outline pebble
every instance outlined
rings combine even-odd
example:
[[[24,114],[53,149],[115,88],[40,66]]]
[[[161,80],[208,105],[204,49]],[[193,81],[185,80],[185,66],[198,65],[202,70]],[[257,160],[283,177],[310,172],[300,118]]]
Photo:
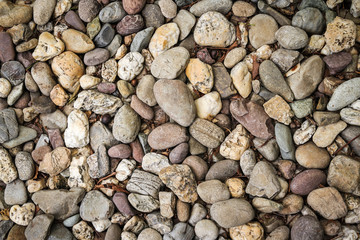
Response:
[[[238,124],[234,130],[226,137],[224,141],[221,145],[220,148],[220,154],[226,158],[227,159],[236,160],[240,160],[240,158],[243,154],[250,146],[250,141],[249,136],[244,127],[240,124]]]
[[[23,92],[23,88],[24,84],[22,83],[18,85],[13,88],[8,96],[7,100],[7,104],[10,106],[14,105],[20,98],[22,96]]]
[[[115,193],[112,199],[116,207],[120,212],[120,214],[122,214],[128,217],[128,219],[135,214],[135,210],[132,207],[129,202],[126,194],[121,192],[116,192],[118,193]]]
[[[197,156],[188,156],[183,162],[183,164],[188,165],[191,169],[197,181],[202,180],[205,178],[206,174],[208,171],[208,166],[206,162],[201,158]]]
[[[110,53],[107,49],[101,48],[95,48],[95,49],[88,52],[84,55],[84,61],[85,65],[90,66],[95,66],[105,62],[110,58]]]
[[[157,231],[161,234],[163,235],[170,232],[173,228],[173,223],[171,219],[164,217],[159,213],[161,212],[155,212],[151,213],[146,216],[146,220],[149,226],[150,227]]]
[[[263,104],[265,112],[272,118],[278,121],[287,125],[291,124],[291,119],[294,115],[294,114],[289,105],[285,100],[278,95],[276,95],[269,100]]]
[[[169,161],[167,157],[163,155],[155,153],[148,153],[146,154],[145,154],[142,160],[142,167],[145,171],[153,173],[158,175],[163,168],[170,166]]]
[[[229,229],[230,237],[235,240],[239,240],[243,238],[250,239],[263,239],[264,237],[264,230],[260,223],[256,222],[250,222],[246,224],[245,224],[235,227],[233,227]]]
[[[114,158],[119,158],[123,159],[128,158],[131,156],[131,149],[128,145],[122,144],[117,144],[119,145],[112,146],[112,147],[108,149],[108,153],[109,157]]]
[[[54,223],[51,228],[49,234],[48,239],[51,240],[59,240],[61,239],[66,240],[70,240],[74,237],[73,236],[69,230],[60,223]]]
[[[169,23],[161,26],[162,27],[157,28],[150,41],[149,46],[149,50],[154,58],[158,56],[162,53],[169,49],[177,43],[179,38],[180,32],[179,28],[176,23]]]
[[[118,75],[122,80],[126,80],[128,81],[134,79],[141,72],[143,68],[144,58],[140,53],[136,52],[131,52],[127,54],[118,62]]]
[[[328,23],[325,34],[324,33],[326,44],[329,47],[330,51],[335,53],[351,47],[355,44],[356,32],[356,26],[353,21],[336,16],[334,20],[329,23]]]
[[[96,0],[80,0],[78,5],[78,9],[79,17],[80,17],[82,21],[87,22],[87,23],[92,21],[98,14],[100,10],[101,6]]]
[[[40,114],[40,119],[43,125],[44,126],[51,129],[60,129],[61,132],[65,131],[67,124],[67,118],[65,114],[59,110],[57,110],[52,113],[46,113]]]
[[[278,122],[275,126],[275,132],[276,140],[280,150],[281,155],[283,159],[287,159],[294,160],[295,158],[295,148],[292,137],[291,132],[289,127],[283,124],[279,123]]]
[[[336,111],[341,109],[352,103],[357,99],[360,97],[360,93],[356,90],[360,85],[360,78],[353,78],[341,84],[337,87],[332,95],[328,104],[327,105],[327,109],[330,111]]]
[[[162,15],[160,7],[156,4],[146,4],[141,13],[144,18],[146,26],[147,27],[151,27],[158,28],[164,24],[165,20],[163,15]]]
[[[117,112],[114,119],[113,132],[113,134],[116,140],[121,141],[121,142],[126,144],[134,141],[140,129],[140,119],[139,115],[128,105],[126,104],[120,108]]]
[[[271,61],[273,61],[279,68],[282,72],[288,72],[290,69],[301,61],[303,57],[298,51],[286,49],[278,49],[271,54]]]
[[[246,200],[233,198],[228,200],[218,202],[212,205],[210,209],[210,214],[215,222],[222,227],[229,228],[241,225],[247,223],[253,219],[255,215],[254,211],[252,207]]]
[[[213,11],[209,11],[201,15],[201,16],[196,24],[194,31],[194,39],[197,44],[201,46],[222,47],[228,47],[234,42],[236,37],[234,25],[225,18],[221,13]],[[211,1],[205,0],[208,2],[217,2],[215,1]],[[230,2],[229,0],[224,2]]]
[[[11,140],[19,136],[19,128],[16,116],[16,112],[12,109],[4,109],[0,111],[0,127],[1,131],[0,138],[0,142],[3,143],[7,141]]]
[[[50,229],[51,226],[55,218],[51,215],[43,214],[41,215],[35,216],[34,218],[29,224],[26,228],[24,233],[26,238],[26,239],[33,240],[40,239],[44,239],[49,235]]]
[[[136,169],[131,176],[130,180],[129,181],[126,186],[127,191],[138,193],[138,194],[149,195],[155,198],[158,198],[158,193],[162,184],[161,180],[155,175],[144,171],[138,170]]]
[[[224,60],[224,64],[226,68],[232,68],[243,59],[246,55],[246,51],[245,49],[241,47],[237,47],[237,48],[232,49],[226,56]],[[239,0],[238,2],[240,2]]]
[[[329,165],[330,161],[330,157],[326,150],[318,147],[312,142],[308,142],[307,144],[301,145],[296,149],[295,153],[295,157],[298,163],[302,166],[306,168],[325,168]]]
[[[230,193],[228,187],[223,183],[218,180],[211,180],[200,183],[197,188],[197,192],[202,200],[209,204],[213,204],[220,201],[226,200],[230,198]]]
[[[176,239],[181,239],[188,240],[193,239],[193,238],[195,235],[193,227],[186,223],[180,223],[182,222],[175,224],[172,231],[169,233],[165,234],[163,239],[169,240]]]
[[[256,161],[255,152],[251,149],[247,149],[242,155],[240,159],[240,167],[242,171],[246,176],[250,176],[251,172],[252,172],[254,167],[256,163]]]
[[[20,84],[24,81],[25,77],[25,69],[21,63],[17,61],[8,61],[2,65],[1,72],[2,77],[6,78],[11,84],[12,86],[16,86]]]
[[[273,161],[277,159],[279,155],[279,147],[275,139],[271,139],[268,141],[263,140],[265,139],[258,138],[254,138],[253,141],[254,145],[259,152],[264,157],[269,161]]]
[[[28,226],[29,222],[30,223],[34,216],[35,210],[35,205],[32,203],[26,203],[21,206],[17,205],[13,205],[10,209],[10,213],[9,216],[12,221],[16,224],[23,226]]]
[[[214,240],[216,240],[218,236],[219,230],[215,223],[213,221],[205,219],[200,221],[196,224],[194,229],[195,231],[196,236],[201,239]]]
[[[222,98],[227,98],[235,94],[236,94],[236,90],[233,85],[231,76],[230,75],[225,67],[222,63],[216,63],[212,65],[212,66],[214,78],[214,89],[219,93]]]
[[[322,227],[320,223],[315,217],[308,215],[304,216],[302,216],[296,221],[291,229],[291,239],[297,240],[304,239],[310,239],[319,240],[323,239],[324,232]]]
[[[72,27],[77,30],[84,32],[86,32],[86,28],[84,24],[77,13],[71,10],[66,13],[64,18],[66,22],[67,23]]]
[[[325,56],[323,59],[325,63],[330,71],[330,74],[334,75],[335,74],[342,71],[343,70],[350,64],[352,60],[352,56],[350,53],[344,52],[338,52],[340,53],[336,53]]]
[[[172,218],[175,214],[175,210],[176,198],[173,192],[159,192],[160,210],[160,212],[163,217]]]
[[[170,19],[175,17],[177,13],[177,7],[176,3],[171,0],[160,0],[159,3],[158,3],[162,13],[165,18],[170,18]]]
[[[300,119],[301,118],[303,118],[307,116],[313,112],[313,102],[311,98],[307,98],[302,100],[291,102],[290,104],[291,108],[293,111],[296,117]]]
[[[174,47],[164,52],[155,58],[151,66],[151,72],[154,77],[159,78],[174,79],[178,77],[185,69],[189,62],[190,56],[188,50],[182,47]]]
[[[325,187],[323,188],[316,189],[309,193],[307,197],[307,202],[312,209],[313,209],[326,219],[331,220],[335,220],[344,217],[347,213],[347,208],[345,203],[340,193],[335,188],[331,187]]]
[[[154,94],[157,102],[163,111],[171,118],[176,122],[182,126],[187,127],[193,122],[196,113],[196,109],[194,101],[190,91],[187,87],[182,81],[178,80],[164,80],[166,79],[157,81],[154,85]]]
[[[121,229],[119,225],[117,224],[111,224],[107,231],[105,236],[105,240],[115,240],[120,239],[121,235]]]
[[[95,35],[96,37],[97,35],[100,31],[101,30],[101,26],[100,22],[99,17],[95,17],[97,18],[94,18],[91,22],[87,23],[86,30],[87,35],[91,38],[89,39],[94,39]]]
[[[198,2],[191,6],[190,10],[189,11],[197,17],[199,17],[206,13],[210,11],[218,12],[225,15],[231,10],[232,6],[232,1],[228,0],[223,1],[219,0],[203,0],[205,1]]]
[[[68,218],[63,221],[63,225],[66,227],[72,227],[77,223],[80,221],[80,214],[76,214]]]
[[[9,149],[20,145],[24,143],[32,140],[36,138],[37,134],[37,133],[34,129],[22,126],[19,126],[19,133],[17,137],[10,140],[4,143],[3,142],[3,147],[7,148]]]
[[[65,50],[65,45],[60,39],[48,32],[44,32],[42,33],[41,33],[38,40],[38,44],[34,51],[32,55],[35,60],[42,61],[46,61],[56,56],[57,56]]]
[[[159,176],[163,183],[175,193],[175,194],[181,201],[191,203],[195,202],[198,198],[198,195],[196,191],[196,183],[195,178],[189,166],[185,165],[176,165],[176,164],[164,168],[159,172]],[[185,186],[182,188],[178,188],[179,185]]]
[[[79,31],[73,29],[69,29],[67,30],[66,30],[62,33],[61,38],[65,44],[66,50],[71,51],[75,53],[85,53],[95,48],[95,46],[92,40],[85,34]]]
[[[321,12],[317,8],[309,7],[303,9],[299,11],[293,16],[292,20],[292,24],[293,26],[301,28],[307,32],[311,34],[322,34],[325,24],[325,20]]]
[[[290,26],[286,25],[288,26],[283,26],[278,29],[275,34],[276,39],[282,47],[293,50],[298,49],[304,48],[308,43],[308,37],[305,31],[297,27]]]
[[[195,105],[197,109],[197,116],[200,118],[211,120],[212,119],[219,113],[222,107],[221,98],[219,93],[215,91],[213,91],[195,100]]]
[[[217,179],[221,181],[224,181],[230,177],[234,176],[237,172],[239,169],[239,165],[236,161],[230,160],[222,160],[218,162],[217,162],[211,166],[205,177],[206,180],[210,180]]]
[[[347,141],[349,141],[356,137],[356,136],[360,134],[360,128],[355,126],[350,126],[341,132],[341,136]],[[357,138],[351,142],[350,145],[352,149],[355,153],[356,155],[360,156],[360,151],[359,138]]]
[[[7,184],[5,189],[4,192],[4,199],[5,203],[11,206],[12,205],[21,205],[27,202],[27,193],[25,185],[22,180],[17,179],[17,180]]]
[[[123,8],[121,3],[119,2],[112,2],[104,7],[99,13],[99,18],[101,22],[106,23],[114,23],[120,21],[124,16],[125,18],[126,13]]]
[[[173,20],[178,26],[180,30],[180,33],[179,40],[184,40],[190,33],[193,27],[195,26],[196,20],[195,16],[187,10],[181,9]]]
[[[116,169],[115,171],[116,173],[116,177],[119,181],[123,181],[127,179],[128,179],[129,175],[130,177],[132,173],[135,168],[136,164],[137,163],[133,160],[123,159],[119,164]]]
[[[123,36],[124,36],[139,32],[141,30],[142,30],[145,25],[144,20],[141,15],[137,14],[138,15],[128,15],[126,16],[117,24],[116,29],[119,34]]]
[[[327,181],[330,187],[334,187],[340,191],[350,193],[357,191],[358,183],[357,179],[360,178],[357,170],[360,166],[358,162],[350,157],[339,155],[332,159],[328,170]]]
[[[252,77],[245,62],[240,62],[233,67],[230,73],[231,78],[234,85],[238,92],[243,98],[247,98],[250,94],[252,90]]]
[[[232,10],[235,16],[242,17],[250,17],[255,14],[256,10],[256,9],[252,4],[242,1],[236,1],[232,6]]]
[[[94,230],[84,221],[80,221],[79,223],[75,224],[72,228],[72,232],[75,238],[80,239],[88,240],[89,239],[93,239],[94,237]]]
[[[128,199],[131,205],[137,210],[144,213],[149,213],[154,211],[155,210],[159,209],[160,205],[159,201],[150,196],[141,195],[139,194],[131,193],[128,197]]]
[[[49,1],[43,0],[39,0],[41,1],[36,1],[33,6],[33,18],[34,22],[38,25],[45,25],[50,19],[55,9],[56,3],[56,1],[54,0]]]
[[[100,192],[96,190],[92,190],[86,194],[80,205],[80,215],[83,220],[88,221],[93,221],[101,219],[105,219],[111,217],[114,211],[114,204],[109,200]],[[95,208],[93,206],[99,206]]]
[[[3,27],[13,27],[13,26],[18,24],[27,23],[31,21],[33,17],[33,9],[31,6],[20,4],[15,4],[11,2],[7,1],[3,1],[0,5],[0,10],[1,8],[2,15],[0,18],[0,25]]]
[[[19,179],[24,181],[27,180],[31,179],[34,176],[35,172],[35,165],[31,156],[30,153],[22,151],[16,154],[15,161],[15,166],[16,166],[19,177]]]
[[[140,52],[147,47],[148,47],[149,43],[154,32],[154,27],[149,27],[141,31],[138,31],[133,40],[130,47],[130,51],[133,52]]]
[[[61,86],[61,85],[58,84],[54,86],[50,93],[50,98],[54,104],[61,107],[65,105],[67,102],[69,98],[69,96],[66,92]]]
[[[223,141],[225,137],[225,134],[223,130],[219,127],[213,123],[204,119],[197,118],[192,124],[189,129],[189,131],[192,137],[193,137],[199,142],[203,145],[210,148],[215,148],[219,146]]]
[[[265,198],[259,198],[257,197],[252,200],[252,204],[254,208],[255,208],[259,211],[264,213],[268,213],[279,212],[283,209],[283,205],[279,203],[269,200]]]
[[[257,49],[266,44],[272,44],[276,42],[275,33],[276,33],[278,29],[278,25],[275,20],[275,19],[268,15],[264,14],[258,14],[252,18],[249,23],[252,26],[249,31],[249,39],[252,46]]]
[[[323,126],[318,127],[315,133],[312,138],[314,143],[319,147],[326,147],[330,145],[335,139],[337,135],[341,132],[347,127],[346,123],[342,121],[338,121],[338,122]]]
[[[128,14],[136,14],[140,12],[143,8],[145,6],[146,2],[145,0],[124,0],[123,2],[123,6],[125,10]]]
[[[138,236],[138,240],[149,240],[147,239],[156,240],[162,240],[162,235],[161,237],[160,233],[155,230],[151,228],[145,228],[145,229],[141,231],[141,232]]]
[[[37,85],[42,94],[46,96],[49,96],[51,91],[56,84],[56,83],[54,79],[53,74],[48,64],[44,62],[36,62],[31,69],[31,75],[33,79]],[[26,83],[26,78],[25,80],[25,85]]]
[[[261,80],[261,81],[266,88],[270,91],[275,94],[278,94],[288,101],[292,101],[294,97],[294,96],[289,86],[283,77],[281,72],[273,62],[269,60],[265,60],[265,61],[261,63],[259,69],[259,73]]]
[[[74,110],[69,114],[68,118],[67,123],[68,121],[68,126],[64,133],[64,140],[67,147],[72,148],[80,148],[86,146],[89,142],[90,141],[89,136],[89,123],[86,114],[79,110]]]
[[[10,230],[8,234],[7,240],[26,240],[26,238],[24,234],[26,227],[18,225],[14,225]],[[7,223],[11,223],[9,226],[10,228],[13,225],[12,222],[10,221],[4,221],[3,220],[4,224],[1,228],[3,228],[6,222]],[[5,234],[6,234],[7,231],[6,230],[2,232]]]
[[[16,59],[15,58],[15,51],[11,36],[10,35],[9,33],[5,32],[1,32],[0,35],[0,41],[1,43],[0,48],[1,46],[0,55],[0,61],[4,63],[5,62]],[[0,21],[1,23],[1,19]]]

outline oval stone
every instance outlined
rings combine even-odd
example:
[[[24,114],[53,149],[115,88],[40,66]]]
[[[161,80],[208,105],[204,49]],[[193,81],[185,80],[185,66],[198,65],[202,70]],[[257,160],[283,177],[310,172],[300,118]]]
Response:
[[[150,146],[154,149],[165,149],[173,147],[181,143],[189,141],[189,137],[188,137],[186,132],[186,128],[185,128],[173,123],[166,123],[161,125],[156,128],[149,134],[148,138],[148,142]]]
[[[317,188],[321,184],[325,184],[326,182],[326,175],[323,171],[316,169],[310,169],[302,172],[295,176],[292,180],[290,184],[290,188],[291,192],[292,192],[299,195],[307,195],[313,190]]]

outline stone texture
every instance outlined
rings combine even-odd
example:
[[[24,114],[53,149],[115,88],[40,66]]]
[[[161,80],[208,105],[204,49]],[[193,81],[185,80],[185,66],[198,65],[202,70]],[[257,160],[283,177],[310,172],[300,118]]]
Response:
[[[48,32],[44,32],[42,33],[41,33],[38,40],[38,44],[34,51],[32,55],[35,60],[42,61],[46,61],[58,55],[63,52],[65,48],[65,44],[58,38]]]
[[[139,170],[135,170],[126,186],[127,191],[134,192],[140,194],[149,195],[155,198],[158,198],[158,193],[162,184],[161,180],[156,176],[150,173],[143,171]]]
[[[159,55],[165,51],[169,49],[177,43],[180,33],[180,31],[176,23],[169,23],[163,25],[158,28],[157,28],[150,41],[149,46],[149,50],[154,58],[155,58]]]
[[[89,136],[89,123],[86,114],[79,110],[74,110],[69,114],[68,119],[68,126],[64,133],[64,140],[67,147],[72,148],[80,148],[86,146],[89,142],[90,141]]]
[[[192,137],[193,137],[203,145],[210,148],[215,148],[219,146],[223,141],[225,137],[225,134],[223,130],[219,127],[213,123],[207,120],[203,119],[197,118],[192,124],[189,129],[189,131]]]
[[[116,140],[120,141],[123,143],[129,143],[134,141],[140,129],[140,118],[136,112],[128,105],[126,104],[119,109],[116,114],[114,120],[113,130],[113,134]]]
[[[183,142],[188,142],[189,138],[186,132],[186,128],[185,128],[173,123],[165,123],[156,128],[149,134],[148,138],[148,142],[151,148],[158,149],[165,149],[173,147]]]
[[[324,33],[326,44],[332,52],[339,52],[345,49],[352,47],[355,43],[356,31],[356,27],[353,21],[339,17],[337,16],[334,20],[327,25],[327,28],[325,34]]]
[[[278,29],[278,25],[275,20],[275,19],[268,15],[264,14],[258,14],[252,18],[249,23],[252,26],[249,31],[249,39],[252,46],[257,49],[266,44],[272,44],[276,42],[275,33]]]

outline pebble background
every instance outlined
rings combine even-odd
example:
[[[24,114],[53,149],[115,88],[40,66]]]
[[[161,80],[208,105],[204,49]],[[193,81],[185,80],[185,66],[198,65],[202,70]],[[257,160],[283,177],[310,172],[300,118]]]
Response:
[[[354,0],[135,0],[0,0],[0,240],[263,240],[287,240],[360,239],[360,0]]]

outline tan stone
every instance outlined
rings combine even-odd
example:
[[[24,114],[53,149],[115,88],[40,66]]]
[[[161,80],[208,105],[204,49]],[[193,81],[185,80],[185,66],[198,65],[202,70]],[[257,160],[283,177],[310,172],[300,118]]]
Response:
[[[214,80],[212,68],[211,66],[203,62],[197,58],[191,58],[186,69],[186,75],[193,86],[196,90],[200,92],[205,94],[210,92],[214,84]]]
[[[151,39],[149,45],[149,50],[154,58],[173,46],[178,42],[178,37],[179,39],[180,32],[179,28],[176,23],[170,23],[162,25],[158,28],[157,29]]]
[[[347,127],[347,124],[343,121],[339,121],[335,123],[334,123],[324,126],[319,126],[316,131],[312,138],[314,143],[319,147],[326,147],[330,145],[335,139],[337,135]]]
[[[65,47],[64,43],[58,38],[48,32],[43,32],[39,37],[37,46],[32,54],[34,59],[40,61],[46,61],[60,54],[64,51]]]
[[[250,240],[263,240],[264,238],[264,230],[260,223],[258,222],[249,222],[249,223],[235,227],[233,227],[229,229],[230,237],[232,240],[245,240],[243,239]]]
[[[58,76],[58,80],[62,87],[70,92],[74,92],[78,86],[80,77],[84,74],[85,69],[82,61],[79,56],[74,53],[70,51],[66,51],[53,59],[51,67],[55,75]]]
[[[265,102],[263,106],[266,113],[272,118],[278,121],[287,125],[291,124],[291,119],[294,115],[294,114],[289,105],[283,98],[278,95],[272,97],[269,101]]]
[[[66,30],[62,33],[61,38],[65,44],[66,48],[67,51],[71,51],[75,53],[85,53],[95,48],[95,46],[92,40],[85,34],[79,31],[73,29],[70,29]]]
[[[236,198],[244,197],[245,193],[245,189],[246,185],[244,181],[238,178],[230,178],[225,182],[229,189],[231,196],[231,197]]]
[[[237,64],[232,68],[230,75],[232,79],[233,83],[235,87],[239,93],[243,98],[247,98],[250,94],[252,90],[252,77],[251,75],[246,64],[247,63],[241,62]]]
[[[101,79],[97,77],[88,75],[83,75],[79,80],[81,88],[85,90],[89,89],[94,88],[101,82]]]
[[[241,1],[237,1],[233,4],[232,9],[232,10],[235,16],[242,17],[249,17],[255,14],[256,10],[256,8],[251,4],[247,2]]]
[[[227,136],[222,144],[221,143],[220,150],[220,154],[226,158],[227,159],[236,160],[240,160],[240,159],[242,155],[250,146],[250,140],[249,135],[245,129],[241,124],[238,124],[234,130]]]
[[[356,37],[356,26],[354,22],[352,20],[344,19],[340,17],[336,17],[333,21],[328,24],[327,27],[325,34],[324,33],[326,43],[328,46],[331,52],[339,52],[345,49],[349,49],[350,47],[354,46]]]
[[[50,176],[54,176],[60,173],[68,167],[69,167],[71,158],[71,152],[68,148],[64,147],[59,147],[57,148],[51,152],[46,154],[41,162],[40,161],[39,167],[39,171],[49,174]]]
[[[62,85],[58,84],[54,86],[50,93],[50,97],[54,104],[58,106],[64,106],[69,98],[69,96],[66,92],[61,86]]]
[[[329,165],[330,161],[330,157],[328,153],[325,149],[317,147],[313,142],[308,142],[308,143],[301,145],[297,148],[295,153],[295,157],[298,163],[302,166],[308,168],[325,168]]]
[[[197,111],[197,117],[205,119],[210,120],[214,118],[221,110],[222,106],[221,98],[219,93],[215,91],[213,91],[195,100],[195,104]]]

